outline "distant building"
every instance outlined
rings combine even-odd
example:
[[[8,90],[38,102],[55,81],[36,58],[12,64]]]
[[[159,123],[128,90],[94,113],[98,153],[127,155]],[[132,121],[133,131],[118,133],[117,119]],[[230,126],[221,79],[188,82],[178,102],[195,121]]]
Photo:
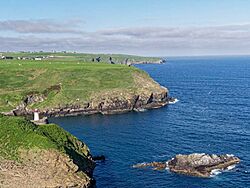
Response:
[[[41,61],[43,58],[44,57],[35,57],[34,60]]]
[[[2,59],[6,59],[10,60],[14,59],[14,57],[8,56],[2,56]]]

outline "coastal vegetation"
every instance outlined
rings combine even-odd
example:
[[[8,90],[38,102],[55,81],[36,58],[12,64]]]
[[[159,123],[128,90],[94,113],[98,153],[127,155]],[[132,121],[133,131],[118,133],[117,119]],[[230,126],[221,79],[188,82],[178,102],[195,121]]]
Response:
[[[118,65],[100,64],[69,62],[57,62],[49,63],[45,61],[40,62],[12,60],[14,61],[5,61],[0,62],[0,79],[1,83],[0,90],[0,109],[1,111],[14,109],[26,95],[33,93],[42,94],[46,94],[48,98],[44,103],[37,104],[37,107],[44,107],[60,105],[77,102],[85,102],[92,94],[102,92],[103,90],[118,89],[128,89],[135,90],[132,73],[135,73],[144,75],[145,73],[136,68]],[[48,90],[53,86],[57,86],[60,91],[51,89],[51,91]],[[81,101],[77,101],[78,98]]]
[[[1,169],[0,174],[1,179],[0,186],[16,186],[18,182],[22,182],[22,185],[28,187],[41,182],[45,185],[62,186],[74,184],[90,184],[91,180],[92,172],[94,168],[94,163],[91,159],[90,151],[85,144],[55,124],[42,125],[38,126],[25,119],[22,117],[9,117],[0,115],[0,165]],[[48,176],[47,181],[43,178]],[[50,173],[54,174],[49,177]],[[66,180],[65,176],[69,177]],[[57,171],[62,174],[56,173]]]
[[[32,115],[35,109],[39,109],[39,111],[45,115],[53,116],[62,113],[72,115],[76,115],[88,113],[116,113],[129,111],[142,108],[152,108],[164,106],[167,102],[168,91],[157,83],[145,72],[133,66],[129,66],[120,64],[113,64],[106,62],[85,62],[85,60],[78,60],[79,56],[67,58],[65,55],[62,61],[58,58],[52,60],[42,59],[38,61],[30,59],[26,60],[17,58],[14,54],[3,54],[13,56],[13,59],[4,59],[0,60],[0,112],[6,115],[0,115],[0,169],[1,167],[0,175],[1,179],[0,186],[15,186],[21,183],[28,187],[35,184],[41,184],[51,187],[69,186],[78,187],[93,185],[92,175],[95,164],[88,148],[85,144],[55,124],[36,125],[23,117],[13,117],[18,116]],[[52,110],[57,109],[56,113]],[[15,177],[13,174],[19,174]],[[70,54],[74,56],[78,54]]]
[[[124,65],[113,65],[105,63],[85,63],[66,61],[62,62],[34,61],[12,60],[2,60],[0,63],[0,80],[1,84],[0,89],[0,112],[6,112],[12,110],[22,104],[22,102],[27,102],[26,107],[32,110],[37,108],[41,110],[48,110],[48,109],[79,105],[83,107],[94,101],[99,104],[104,97],[115,98],[113,97],[125,98],[129,98],[144,94],[149,98],[151,93],[164,92],[162,88],[157,83],[153,81],[147,73],[135,67],[131,67]],[[27,99],[27,96],[32,98],[31,100]]]

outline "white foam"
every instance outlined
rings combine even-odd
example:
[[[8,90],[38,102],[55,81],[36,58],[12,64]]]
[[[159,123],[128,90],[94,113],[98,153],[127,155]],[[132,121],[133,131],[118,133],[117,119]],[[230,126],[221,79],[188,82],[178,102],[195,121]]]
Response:
[[[132,166],[133,168],[137,168],[141,166],[146,164],[146,162],[141,162],[143,163],[139,163],[137,164]]]
[[[221,170],[219,169],[215,169],[211,171],[210,176],[213,177],[221,173]]]
[[[224,171],[229,171],[235,168],[237,166],[235,165],[230,165],[232,166],[228,166],[225,170],[217,169],[212,170],[210,174],[211,174],[211,177],[214,177],[219,174],[223,172]]]
[[[167,160],[166,162],[166,166],[165,170],[169,170],[169,165]]]
[[[174,101],[169,101],[169,104],[174,104],[180,101],[178,99],[174,99]]]
[[[232,154],[226,154],[227,157],[234,157],[234,155]]]
[[[139,108],[134,110],[137,112],[144,112],[148,110],[143,108]]]
[[[230,165],[232,166],[228,166],[227,169],[227,170],[231,170],[235,168],[237,166],[235,165]]]

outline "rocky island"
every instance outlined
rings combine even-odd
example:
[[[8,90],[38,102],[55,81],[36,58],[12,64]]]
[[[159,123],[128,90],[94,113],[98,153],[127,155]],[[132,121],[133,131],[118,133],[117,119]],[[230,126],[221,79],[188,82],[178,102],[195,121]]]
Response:
[[[201,154],[193,153],[195,154],[183,155],[177,155],[173,158],[167,161],[163,162],[159,162],[145,163],[135,165],[132,167],[137,168],[152,167],[156,170],[161,170],[168,169],[172,172],[186,175],[206,178],[210,177],[213,173],[214,170],[224,170],[228,168],[228,167],[236,164],[240,162],[239,158],[232,155],[219,155],[211,154],[213,155],[205,154]]]

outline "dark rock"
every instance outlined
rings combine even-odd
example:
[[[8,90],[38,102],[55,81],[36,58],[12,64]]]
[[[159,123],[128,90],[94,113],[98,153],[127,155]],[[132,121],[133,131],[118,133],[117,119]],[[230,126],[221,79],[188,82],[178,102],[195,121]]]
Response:
[[[103,155],[99,155],[101,156],[95,156],[91,158],[95,161],[105,161],[105,156]]]

